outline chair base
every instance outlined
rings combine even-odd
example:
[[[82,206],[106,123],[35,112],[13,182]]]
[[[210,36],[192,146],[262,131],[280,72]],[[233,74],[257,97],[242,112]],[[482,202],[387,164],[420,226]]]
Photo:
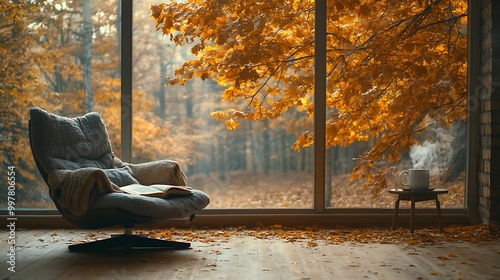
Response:
[[[128,250],[135,249],[168,249],[172,250],[189,249],[191,244],[184,242],[170,241],[150,238],[137,235],[127,234],[121,234],[107,239],[99,240],[81,244],[68,245],[69,251],[78,252],[99,251],[103,250],[120,249]]]

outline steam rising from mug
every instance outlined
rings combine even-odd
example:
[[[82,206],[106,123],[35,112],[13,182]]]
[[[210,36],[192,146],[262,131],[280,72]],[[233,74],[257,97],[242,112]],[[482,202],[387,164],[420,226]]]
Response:
[[[439,175],[442,171],[439,170],[445,170],[453,158],[454,148],[452,144],[453,136],[450,132],[442,128],[431,129],[437,139],[423,141],[420,145],[414,145],[409,152],[414,169],[429,169],[432,176]]]

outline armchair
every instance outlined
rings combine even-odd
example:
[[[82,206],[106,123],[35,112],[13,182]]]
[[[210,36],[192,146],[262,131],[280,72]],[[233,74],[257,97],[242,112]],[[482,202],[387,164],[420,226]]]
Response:
[[[163,160],[137,164],[123,162],[114,155],[105,125],[100,115],[94,112],[75,118],[69,118],[56,115],[36,107],[30,109],[29,135],[31,148],[37,168],[49,188],[50,196],[58,210],[65,219],[80,228],[91,229],[120,225],[124,226],[124,234],[101,240],[80,244],[69,245],[68,250],[75,251],[102,250],[120,248],[126,249],[145,248],[188,249],[191,243],[154,239],[132,234],[133,225],[162,222],[170,219],[187,218],[191,219],[209,204],[210,200],[207,194],[199,190],[194,189],[191,196],[170,196],[166,198],[150,197],[126,194],[119,187],[135,183],[146,185],[157,184],[186,185],[186,178],[177,161]]]

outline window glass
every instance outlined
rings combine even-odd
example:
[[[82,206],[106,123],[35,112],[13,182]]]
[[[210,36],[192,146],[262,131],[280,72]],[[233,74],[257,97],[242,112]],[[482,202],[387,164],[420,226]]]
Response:
[[[279,119],[256,121],[240,121],[240,125],[234,130],[228,130],[223,123],[213,119],[209,113],[230,106],[220,98],[224,87],[211,80],[194,79],[181,86],[165,86],[165,77],[174,77],[174,71],[186,61],[193,58],[191,51],[192,45],[177,47],[160,32],[155,31],[155,23],[152,19],[148,1],[134,1],[134,50],[134,83],[133,160],[137,162],[164,159],[177,160],[188,177],[188,185],[204,191],[212,198],[209,208],[311,208],[313,203],[313,148],[309,147],[297,152],[291,148],[301,131],[305,129],[311,130],[312,124],[297,121],[304,117],[298,112],[289,111]]]
[[[328,207],[391,207],[395,198],[388,194],[388,188],[401,188],[398,174],[405,169],[430,169],[430,188],[447,188],[449,193],[441,197],[443,207],[464,207],[466,152],[465,143],[466,139],[467,37],[467,3],[458,1],[441,2],[434,8],[428,3],[402,2],[395,6],[387,5],[387,1],[378,1],[369,6],[350,7],[330,3],[328,21],[328,78],[327,105],[328,109],[327,136],[327,175],[325,187]]]

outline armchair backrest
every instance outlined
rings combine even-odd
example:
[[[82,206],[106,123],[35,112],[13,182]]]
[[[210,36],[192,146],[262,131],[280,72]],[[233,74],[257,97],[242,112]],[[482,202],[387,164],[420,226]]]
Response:
[[[94,167],[103,169],[112,168],[114,155],[112,151],[111,143],[104,123],[100,114],[93,112],[80,117],[73,118],[69,118],[53,114],[36,107],[30,109],[30,137],[33,153],[41,168],[47,173],[53,170],[60,169],[73,170],[85,167]]]

